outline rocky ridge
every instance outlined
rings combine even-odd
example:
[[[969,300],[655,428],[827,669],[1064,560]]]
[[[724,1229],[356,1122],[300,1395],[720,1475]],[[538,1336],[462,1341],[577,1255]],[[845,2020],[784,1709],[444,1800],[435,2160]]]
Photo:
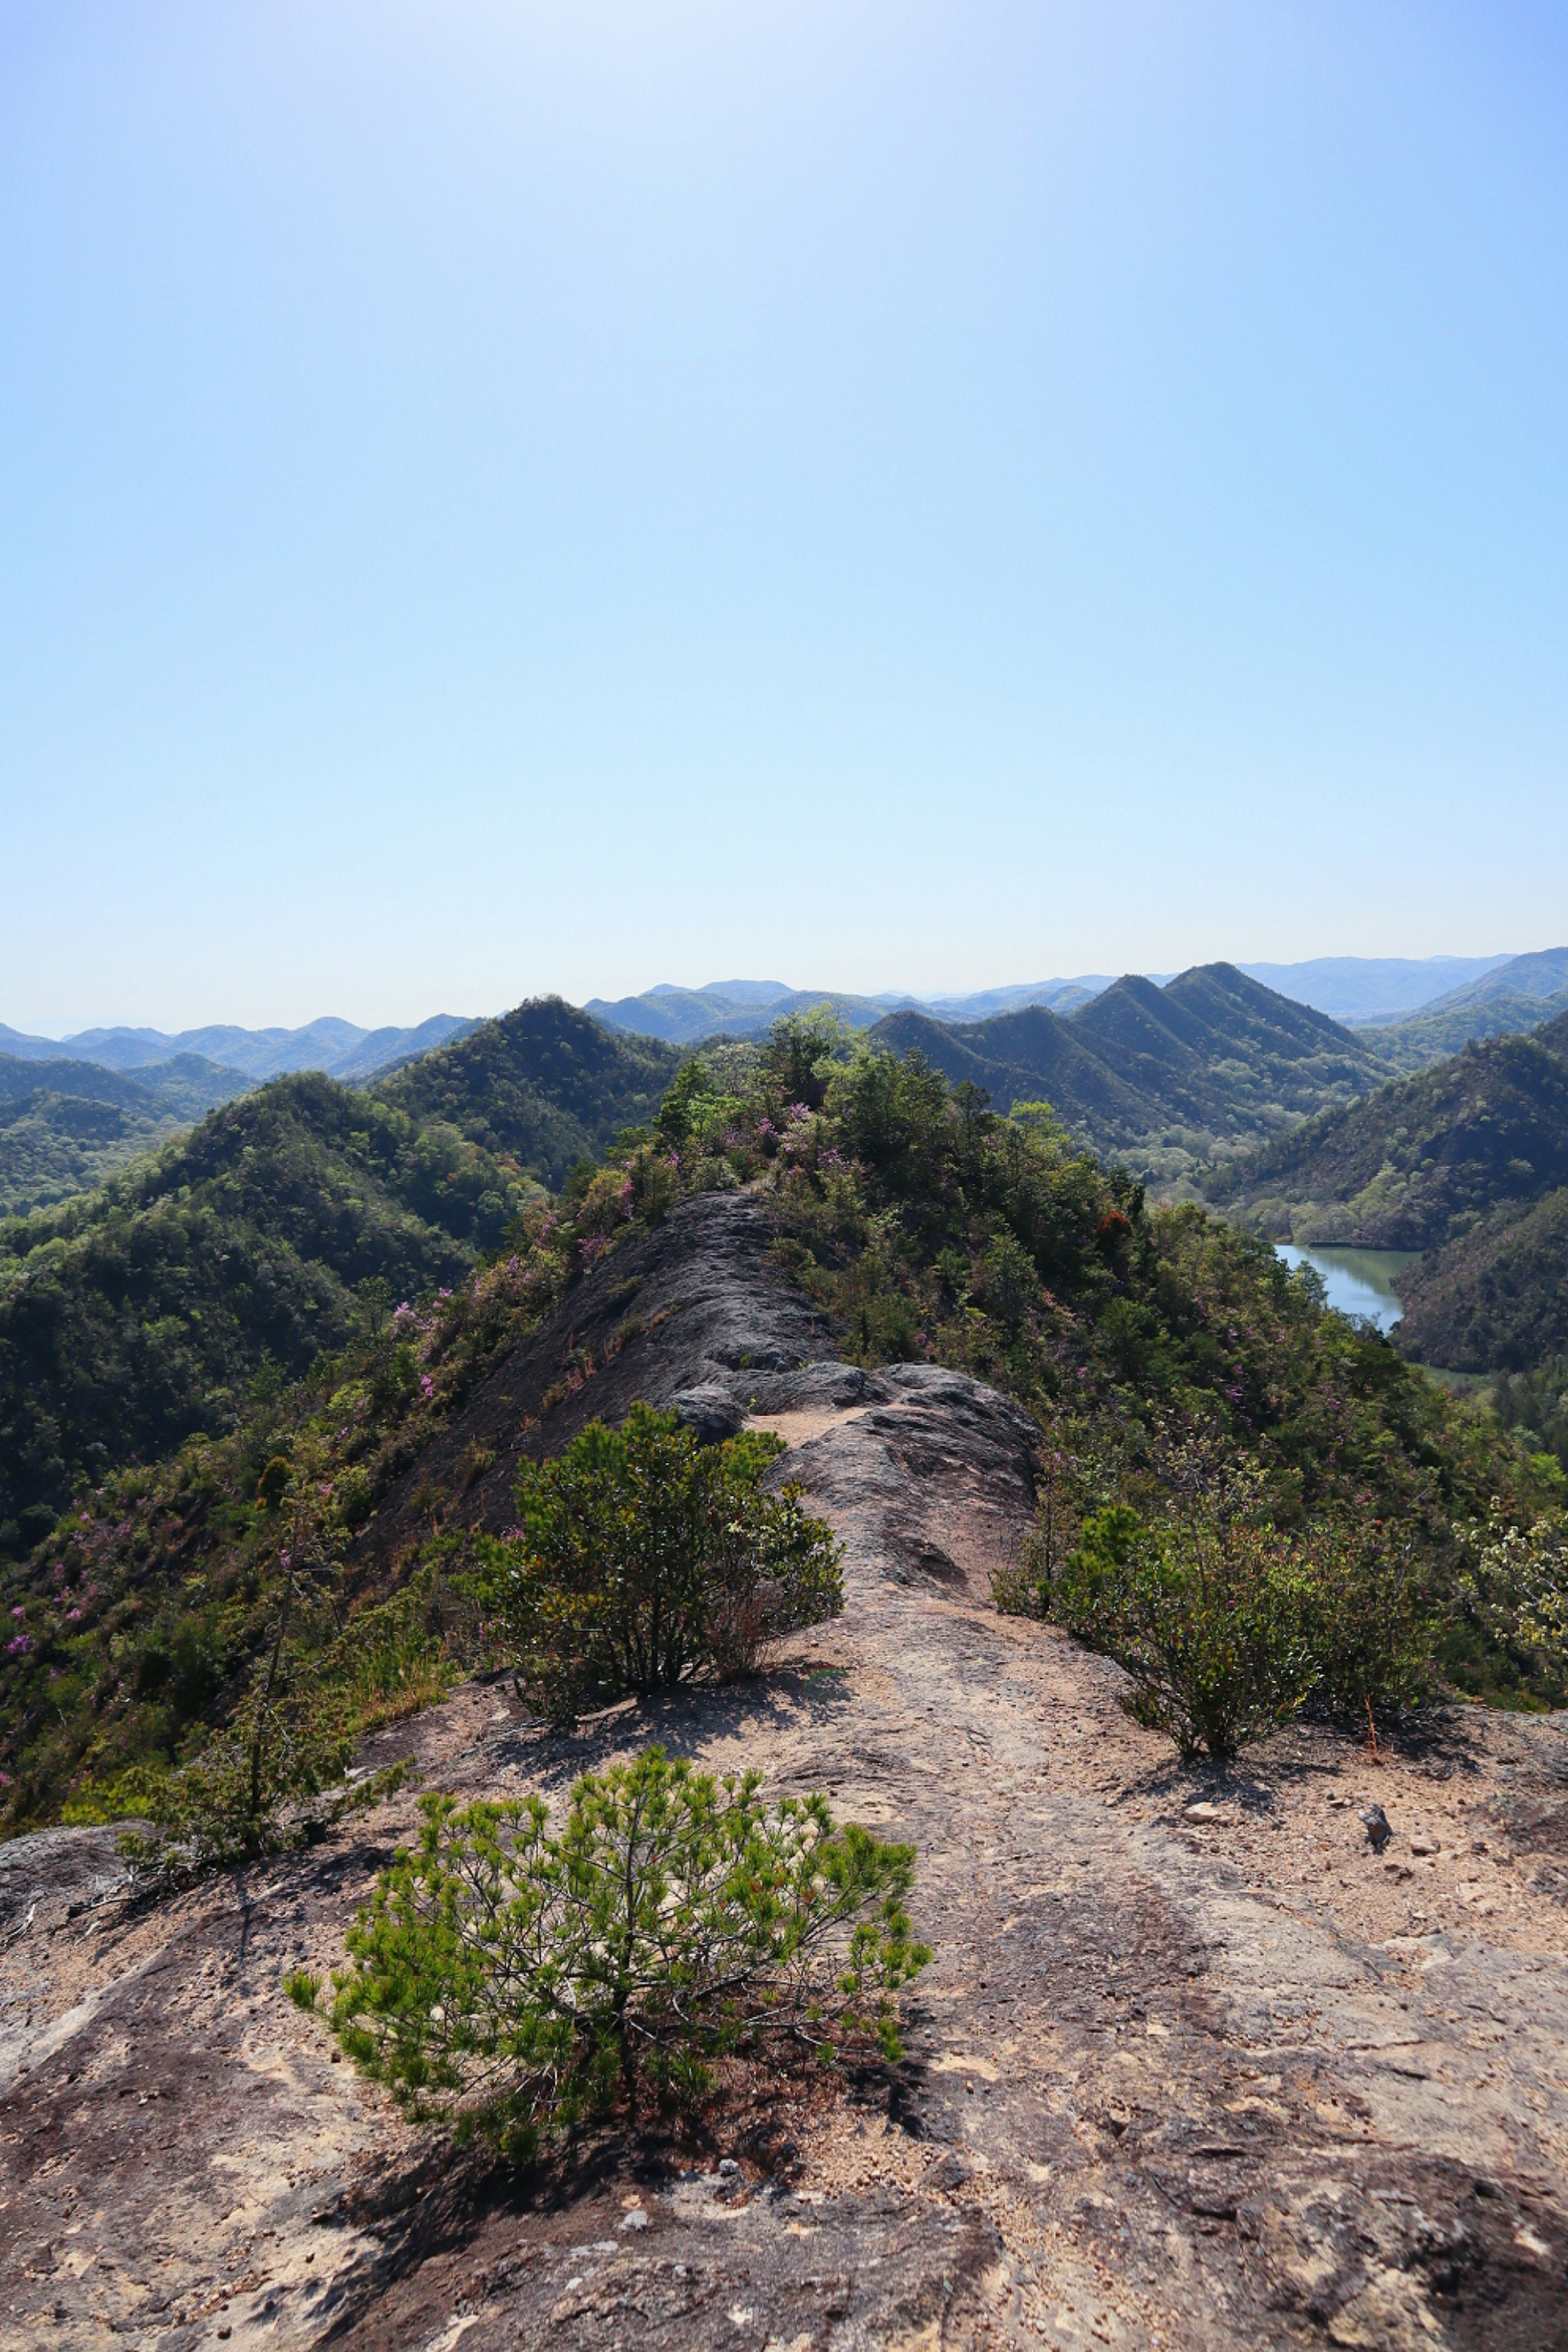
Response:
[[[613,1418],[636,1395],[778,1429],[795,1477],[845,1541],[847,1609],[761,1682],[612,1710],[563,1739],[529,1722],[506,1682],[482,1681],[372,1744],[366,1765],[414,1751],[427,1786],[563,1795],[574,1775],[656,1738],[716,1770],[761,1764],[773,1792],[825,1787],[838,1812],[918,1843],[917,1926],[933,1946],[897,2075],[759,2101],[700,2147],[616,2147],[526,2182],[404,2125],[281,1995],[288,1968],[331,1966],[347,1917],[414,1812],[409,1791],[321,1845],[147,1907],[129,1900],[107,1832],[54,1830],[0,1851],[0,2335],[5,2342],[426,2346],[864,2347],[1006,2345],[1553,2347],[1567,2344],[1568,1752],[1560,1723],[1452,1710],[1384,1759],[1310,1727],[1279,1733],[1231,1773],[1189,1773],[1119,1708],[1120,1675],[1047,1628],[996,1616],[987,1585],[1030,1521],[1032,1423],[994,1391],[927,1366],[866,1372],[833,1359],[831,1333],[770,1266],[766,1214],[745,1195],[691,1202],[580,1286],[568,1316],[496,1369],[442,1443],[451,1462],[413,1464],[366,1541],[399,1549],[417,1525],[416,1490],[474,1461],[464,1512],[498,1522],[518,1453],[554,1450],[595,1410]],[[1380,1857],[1357,1816],[1374,1801],[1394,1830]]]

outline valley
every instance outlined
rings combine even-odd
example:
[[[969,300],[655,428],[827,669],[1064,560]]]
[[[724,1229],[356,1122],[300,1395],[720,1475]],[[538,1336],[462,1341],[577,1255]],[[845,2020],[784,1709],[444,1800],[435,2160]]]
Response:
[[[139,1077],[86,1062],[0,1056],[0,1218],[26,1215],[100,1186],[117,1171],[176,1139],[213,1108],[246,1090],[247,1080],[231,1070],[188,1053],[173,1057]]]
[[[1560,1246],[1568,1183],[1568,1014],[1529,1033],[1475,1043],[1430,1071],[1384,1086],[1352,1108],[1325,1112],[1252,1155],[1211,1191],[1259,1232],[1296,1244],[1417,1251],[1421,1260],[1400,1277],[1405,1313],[1397,1343],[1416,1360],[1463,1372],[1517,1370],[1568,1349],[1568,1310]]]

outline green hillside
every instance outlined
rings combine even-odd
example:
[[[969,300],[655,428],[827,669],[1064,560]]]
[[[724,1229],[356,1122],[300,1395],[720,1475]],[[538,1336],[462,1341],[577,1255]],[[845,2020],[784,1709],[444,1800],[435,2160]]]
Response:
[[[132,1160],[150,1154],[214,1108],[244,1091],[248,1082],[240,1075],[194,1055],[182,1055],[140,1076],[67,1057],[46,1059],[0,1055],[0,1216],[26,1214],[95,1187]]]
[[[1504,1208],[1419,1262],[1400,1279],[1404,1318],[1395,1334],[1402,1351],[1416,1360],[1464,1372],[1524,1371],[1568,1353],[1568,1187],[1559,1187],[1522,1210]]]
[[[1328,1113],[1251,1157],[1233,1177],[1232,1213],[1277,1241],[1420,1250],[1424,1257],[1399,1278],[1404,1317],[1395,1336],[1405,1354],[1441,1368],[1475,1372],[1525,1370],[1568,1349],[1568,1014],[1531,1034],[1472,1044],[1438,1068],[1389,1085],[1352,1109]]]
[[[495,1242],[525,1197],[521,1179],[448,1128],[426,1127],[321,1076],[281,1079],[210,1116],[187,1139],[63,1207],[0,1226],[0,1546],[29,1540],[66,1505],[79,1477],[97,1483],[112,1466],[164,1454],[195,1429],[229,1426],[257,1370],[268,1360],[290,1377],[303,1372],[319,1349],[342,1344],[354,1286],[377,1276],[399,1296],[459,1278],[480,1244]]]
[[[552,1189],[558,1189],[576,1160],[597,1156],[622,1128],[647,1122],[684,1055],[674,1046],[648,1037],[616,1034],[556,997],[531,1001],[400,1070],[375,1088],[376,1098],[420,1120],[443,1119],[494,1154],[513,1160]]]
[[[371,1095],[311,1074],[280,1079],[211,1115],[187,1137],[91,1192],[0,1226],[0,1550],[32,1541],[86,1478],[165,1453],[193,1431],[232,1426],[249,1382],[267,1363],[297,1378],[321,1350],[343,1345],[357,1285],[375,1280],[397,1298],[458,1280],[479,1251],[496,1247],[541,1179],[558,1186],[573,1164],[650,1113],[680,1057],[670,1048],[615,1037],[555,999],[529,1004],[399,1072]]]
[[[1398,1024],[1358,1028],[1357,1038],[1396,1070],[1412,1073],[1429,1068],[1460,1052],[1467,1043],[1508,1034],[1527,1034],[1568,1012],[1568,990],[1544,998],[1516,993],[1497,994],[1453,1007],[1425,1012]]]
[[[1469,1232],[1500,1205],[1518,1209],[1568,1181],[1568,1017],[1528,1036],[1510,1036],[1474,1045],[1434,1071],[1391,1083],[1352,1108],[1331,1111],[1256,1153],[1238,1171],[1234,1202],[1258,1229],[1279,1240],[1430,1250]]]
[[[1359,1028],[1357,1034],[1396,1070],[1413,1072],[1431,1067],[1461,1051],[1465,1044],[1507,1034],[1531,1033],[1568,1011],[1568,948],[1518,955],[1438,996],[1416,1012],[1391,1023]]]
[[[1226,963],[1193,968],[1162,988],[1141,977],[1125,977],[1065,1018],[1040,1007],[959,1026],[905,1011],[888,1016],[871,1034],[899,1052],[916,1047],[954,1084],[966,1079],[987,1089],[994,1107],[1005,1111],[1018,1100],[1047,1098],[1070,1131],[1098,1150],[1120,1155],[1142,1176],[1163,1186],[1179,1187],[1213,1156],[1231,1154],[1331,1104],[1345,1104],[1379,1084],[1386,1072],[1357,1038],[1329,1018],[1266,988]]]
[[[1447,1612],[1461,1560],[1455,1522],[1484,1516],[1494,1496],[1532,1514],[1546,1488],[1520,1444],[1407,1368],[1380,1339],[1325,1312],[1312,1279],[1290,1276],[1268,1246],[1196,1207],[1153,1209],[1127,1175],[958,1098],[919,1056],[825,1055],[821,1034],[787,1035],[743,1065],[743,1094],[689,1094],[657,1144],[625,1139],[595,1179],[525,1210],[510,1246],[405,1317],[355,1311],[340,1353],[316,1356],[300,1381],[258,1381],[236,1399],[233,1423],[105,1479],[5,1577],[5,1601],[21,1625],[0,1661],[0,1801],[13,1828],[56,1817],[65,1801],[123,1808],[153,1776],[197,1749],[279,1623],[281,1528],[331,1569],[349,1614],[321,1628],[324,1701],[362,1723],[442,1691],[447,1622],[417,1548],[434,1527],[503,1526],[514,1505],[490,1471],[499,1429],[531,1428],[550,1452],[623,1374],[657,1362],[666,1318],[626,1311],[650,1265],[716,1226],[705,1218],[655,1241],[653,1231],[679,1193],[750,1184],[771,1205],[774,1276],[802,1283],[833,1321],[843,1355],[868,1365],[901,1358],[963,1368],[1009,1391],[1038,1416],[1050,1490],[1068,1523],[1110,1501],[1146,1514],[1208,1482],[1264,1481],[1279,1526],[1391,1524],[1436,1582],[1449,1672],[1468,1687],[1535,1703],[1558,1692],[1528,1653],[1512,1654]],[[231,1182],[256,1228],[277,1235],[271,1265],[294,1283],[309,1260],[317,1307],[295,1297],[300,1319],[327,1326],[346,1302],[325,1259],[438,1271],[460,1244],[403,1202],[437,1206],[443,1181],[421,1159],[430,1134],[321,1079],[276,1085],[208,1123],[201,1153],[171,1155],[162,1202],[220,1215]],[[449,1226],[473,1225],[482,1164],[457,1156],[445,1181]],[[330,1172],[352,1181],[357,1207],[313,1190]],[[288,1487],[282,1508],[258,1486],[274,1464]]]

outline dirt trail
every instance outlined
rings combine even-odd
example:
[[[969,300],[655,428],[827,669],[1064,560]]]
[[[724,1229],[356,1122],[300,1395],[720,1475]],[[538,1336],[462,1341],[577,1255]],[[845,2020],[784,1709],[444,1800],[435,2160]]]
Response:
[[[0,2308],[7,2343],[305,2344],[821,2348],[978,2345],[1568,2347],[1568,1751],[1561,1726],[1458,1709],[1377,1768],[1361,1748],[1316,1732],[1280,1734],[1228,1776],[1187,1774],[1118,1707],[1119,1675],[1047,1629],[994,1614],[987,1570],[1015,1547],[1030,1514],[1029,1424],[1004,1400],[965,1378],[912,1366],[874,1375],[789,1355],[807,1320],[770,1274],[753,1203],[706,1202],[666,1229],[646,1276],[662,1319],[611,1359],[598,1399],[720,1382],[791,1442],[784,1463],[846,1539],[847,1610],[767,1683],[605,1717],[565,1741],[529,1727],[501,1685],[478,1685],[377,1745],[377,1757],[416,1748],[435,1785],[563,1792],[575,1772],[655,1737],[715,1768],[761,1763],[774,1791],[826,1786],[838,1810],[919,1843],[918,1926],[934,1946],[894,2100],[866,2085],[806,2118],[780,2111],[770,2143],[738,2133],[732,2170],[603,2170],[542,2195],[438,2151],[398,2122],[279,1995],[287,1966],[331,1964],[348,1913],[413,1808],[401,1797],[360,1836],[130,1917],[104,1893],[113,1849],[100,1832],[53,1832],[0,1853],[0,2053],[25,2060],[0,2100]],[[1355,1818],[1373,1795],[1396,1832],[1380,1861]],[[496,1391],[524,1385],[514,1362],[474,1402],[476,1425],[502,1426]]]

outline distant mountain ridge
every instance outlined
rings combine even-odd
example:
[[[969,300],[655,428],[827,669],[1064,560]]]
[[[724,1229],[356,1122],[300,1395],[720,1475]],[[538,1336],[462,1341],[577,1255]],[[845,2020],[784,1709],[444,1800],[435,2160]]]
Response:
[[[384,1282],[393,1300],[459,1277],[479,1250],[495,1248],[542,1181],[559,1187],[577,1160],[602,1149],[621,1128],[647,1122],[683,1058],[672,1046],[616,1036],[555,998],[527,1003],[364,1090],[312,1072],[291,1073],[221,1106],[187,1134],[93,1191],[0,1225],[0,1557],[36,1539],[83,1475],[96,1478],[136,1452],[148,1460],[195,1430],[230,1427],[247,1382],[268,1359],[289,1378],[302,1373],[319,1350],[340,1345],[365,1279]],[[99,1071],[107,1092],[144,1083]]]
[[[1257,962],[1237,964],[1248,976],[1348,1025],[1399,1021],[1481,978],[1511,961],[1506,954],[1478,958],[1440,955],[1425,959],[1340,957],[1314,959],[1292,964]]]
[[[973,1020],[1026,1004],[1046,1003],[1063,1010],[1085,1002],[1109,981],[1098,976],[1074,981],[1056,981],[1001,988],[965,997],[921,1000],[899,991],[868,997],[828,989],[797,990],[778,982],[731,981],[687,990],[662,983],[636,996],[616,1000],[589,999],[583,1009],[609,1028],[677,1044],[691,1044],[713,1037],[756,1038],[765,1035],[776,1019],[826,1004],[851,1028],[870,1029],[890,1011],[910,1007],[941,1018]]]
[[[1568,1009],[1568,948],[1521,955],[1439,996],[1416,1013],[1388,1025],[1357,1025],[1365,1042],[1397,1069],[1413,1072],[1436,1066],[1474,1040],[1533,1031]]]
[[[689,990],[665,983],[618,1000],[589,999],[584,1009],[610,1027],[682,1044],[717,1035],[760,1037],[778,1016],[827,1002],[851,1027],[868,1028],[890,1013],[910,1011],[961,1025],[1040,1005],[1063,1014],[1076,1011],[1114,984],[1108,974],[1086,974],[968,992],[925,996],[897,991],[860,995],[830,989],[800,990],[781,982],[732,980]],[[1278,993],[1342,1023],[1394,1022],[1476,983],[1500,968],[1538,960],[1497,956],[1478,958],[1440,956],[1426,959],[1322,958],[1298,963],[1238,963],[1231,967]],[[1155,986],[1166,983],[1173,974],[1147,974]]]
[[[0,1053],[20,1059],[87,1062],[125,1073],[159,1067],[184,1055],[195,1055],[257,1083],[299,1071],[317,1070],[342,1080],[377,1076],[396,1064],[464,1036],[479,1025],[477,1019],[440,1014],[411,1028],[386,1026],[369,1031],[337,1018],[324,1017],[298,1029],[270,1028],[257,1031],[220,1024],[171,1034],[146,1028],[110,1027],[88,1030],[59,1041],[32,1037],[0,1024]]]
[[[1568,1019],[1567,1015],[1531,1035],[1510,1035],[1471,1045],[1435,1069],[1394,1081],[1350,1108],[1330,1110],[1253,1155],[1239,1168],[1237,1203],[1270,1239],[1429,1251],[1471,1230],[1500,1202],[1521,1206],[1568,1181]]]
[[[1142,976],[1124,976],[1068,1015],[1035,1006],[973,1024],[943,1024],[914,1010],[891,1013],[870,1033],[895,1051],[920,1050],[956,1085],[967,1079],[986,1089],[995,1108],[1005,1110],[1020,1100],[1047,1098],[1063,1122],[1100,1152],[1120,1156],[1154,1182],[1179,1183],[1212,1155],[1255,1142],[1332,1103],[1347,1103],[1381,1083],[1385,1070],[1352,1034],[1325,1016],[1260,984],[1230,964],[1193,967],[1162,986]]]

